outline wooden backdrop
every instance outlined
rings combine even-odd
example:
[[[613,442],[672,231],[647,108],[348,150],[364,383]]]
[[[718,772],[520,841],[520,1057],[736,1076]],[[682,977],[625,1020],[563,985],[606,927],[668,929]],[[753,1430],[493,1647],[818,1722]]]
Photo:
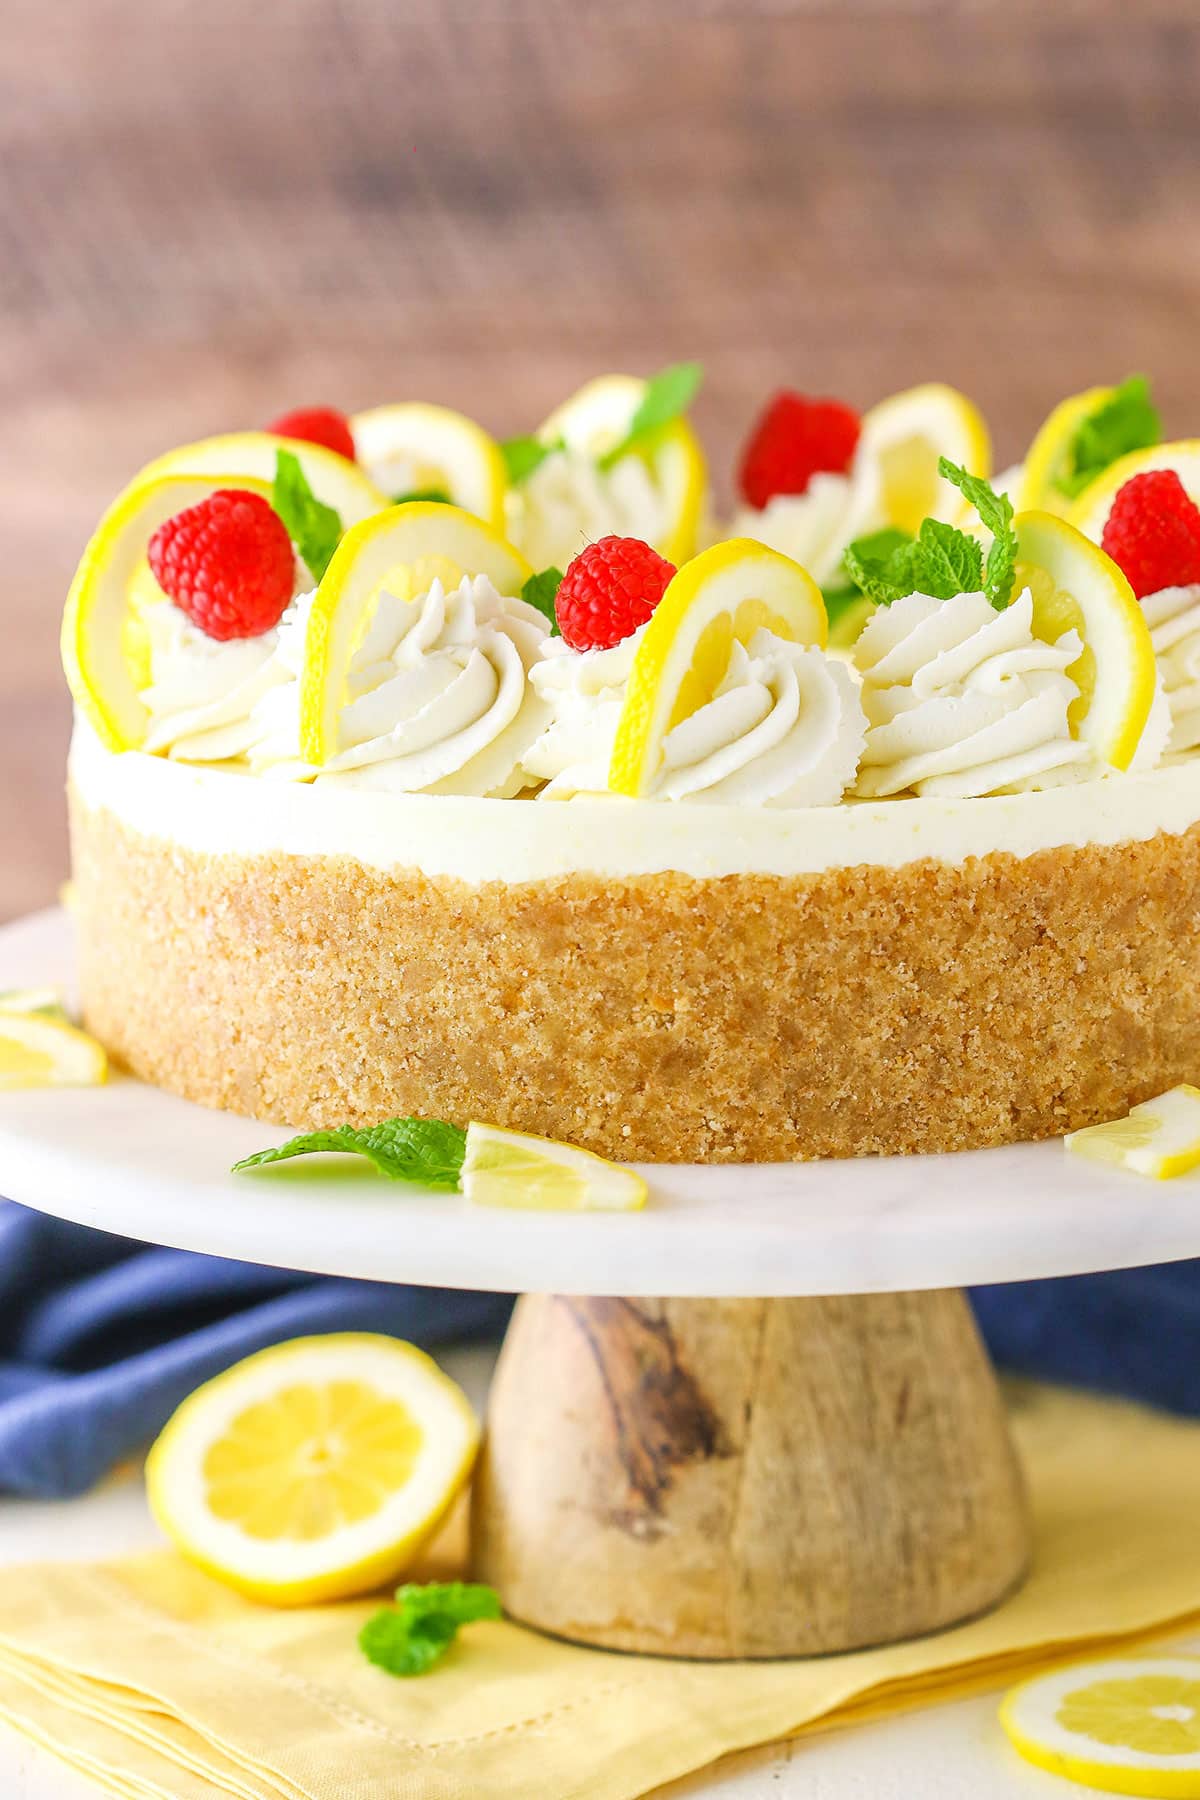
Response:
[[[0,918],[50,900],[65,870],[60,775],[68,725],[55,648],[60,602],[81,545],[104,503],[139,462],[173,442],[264,419],[296,402],[434,398],[474,411],[499,432],[527,427],[587,373],[699,355],[709,372],[698,416],[724,486],[733,443],[766,390],[784,380],[869,403],[889,390],[936,375],[967,388],[984,404],[1006,458],[1060,393],[1139,369],[1154,375],[1171,433],[1200,432],[1200,11],[1193,0],[952,6],[913,0],[691,5],[595,0],[558,6],[378,0],[1,0],[0,52]]]

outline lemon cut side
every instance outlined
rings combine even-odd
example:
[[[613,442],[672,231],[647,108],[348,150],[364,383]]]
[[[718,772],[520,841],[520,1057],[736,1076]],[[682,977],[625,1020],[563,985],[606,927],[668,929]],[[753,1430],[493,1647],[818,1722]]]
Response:
[[[1004,1700],[999,1718],[1013,1746],[1029,1763],[1092,1789],[1160,1800],[1193,1800],[1200,1795],[1200,1659],[1188,1657],[1115,1659],[1062,1669],[1019,1685]]]
[[[1134,1106],[1125,1118],[1071,1132],[1064,1141],[1069,1151],[1088,1160],[1122,1168],[1159,1180],[1181,1175],[1200,1165],[1200,1088],[1183,1083],[1155,1099]]]
[[[580,1211],[634,1211],[646,1206],[647,1184],[635,1172],[582,1149],[550,1139],[474,1122],[468,1125],[461,1181],[463,1194],[474,1204],[514,1209]]]
[[[259,1352],[199,1388],[178,1409],[153,1447],[146,1467],[150,1505],[160,1525],[191,1560],[252,1598],[283,1606],[309,1605],[371,1590],[397,1578],[439,1526],[469,1477],[478,1447],[478,1424],[462,1390],[416,1347],[385,1336],[352,1333],[300,1339]]]
[[[107,1054],[97,1041],[68,1022],[59,1008],[23,1009],[4,1004],[0,1006],[0,1091],[41,1087],[92,1086],[106,1082],[108,1072]]]

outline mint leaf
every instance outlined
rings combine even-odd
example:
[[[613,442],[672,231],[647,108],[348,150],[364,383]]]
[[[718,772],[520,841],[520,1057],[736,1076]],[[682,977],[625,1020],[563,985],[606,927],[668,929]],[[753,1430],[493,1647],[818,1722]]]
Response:
[[[405,504],[412,502],[430,502],[442,504],[453,504],[451,496],[443,490],[435,488],[413,490],[395,495],[392,502],[396,505]]]
[[[914,590],[937,598],[948,599],[962,593],[977,592],[983,583],[983,554],[980,543],[948,523],[927,517],[921,525],[916,543],[912,548],[909,573],[914,582]]]
[[[625,437],[599,458],[599,467],[606,470],[630,451],[638,438],[664,425],[687,411],[699,388],[703,375],[702,365],[697,362],[687,362],[669,366],[648,380],[641,400],[631,420]]]
[[[556,567],[551,566],[527,578],[521,590],[521,598],[542,613],[549,623],[551,636],[559,635],[555,604],[558,589],[563,579],[563,572]]]
[[[342,535],[342,524],[339,514],[314,496],[298,459],[293,452],[281,449],[276,452],[276,468],[272,491],[272,504],[305,564],[319,583],[324,574]]]
[[[993,541],[988,551],[984,571],[983,590],[993,607],[1003,611],[1011,598],[1018,548],[1017,538],[1013,526],[1013,505],[1007,495],[996,492],[986,480],[941,457],[938,466],[940,475],[958,488],[976,512],[981,522],[992,535]]]
[[[1113,392],[1079,423],[1067,451],[1063,469],[1055,476],[1054,485],[1065,497],[1073,499],[1101,472],[1120,457],[1134,450],[1151,447],[1161,441],[1161,419],[1151,399],[1149,384],[1145,376],[1131,376],[1117,386]]]
[[[916,541],[898,528],[889,527],[852,541],[843,554],[843,563],[858,589],[878,604],[886,605],[912,591],[911,564]]]
[[[461,1626],[479,1620],[499,1620],[503,1612],[496,1591],[485,1584],[453,1583],[406,1584],[396,1591],[396,1609],[386,1608],[372,1615],[359,1631],[358,1644],[369,1661],[392,1675],[406,1677],[423,1674],[439,1661],[454,1640]]]
[[[501,443],[500,450],[505,462],[509,485],[517,485],[531,476],[547,457],[564,447],[560,439],[547,443],[533,436],[518,436]]]
[[[358,1154],[368,1159],[379,1172],[393,1179],[407,1180],[457,1190],[465,1150],[466,1132],[457,1126],[437,1120],[396,1117],[362,1129],[348,1125],[301,1134],[280,1145],[250,1155],[232,1166],[235,1173],[309,1154],[327,1152]]]

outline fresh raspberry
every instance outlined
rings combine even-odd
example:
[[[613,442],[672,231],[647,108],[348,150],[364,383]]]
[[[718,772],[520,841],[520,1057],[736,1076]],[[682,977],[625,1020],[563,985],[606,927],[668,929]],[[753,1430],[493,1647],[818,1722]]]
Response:
[[[754,427],[742,453],[738,476],[741,493],[751,507],[761,509],[776,494],[804,494],[814,473],[825,471],[843,473],[850,467],[862,428],[858,415],[849,407],[835,400],[809,398],[791,390],[782,390],[771,400]]]
[[[677,569],[641,539],[608,535],[587,546],[569,565],[557,592],[555,611],[562,637],[571,648],[579,650],[612,648],[649,619]]]
[[[222,489],[168,519],[152,536],[147,547],[148,562],[159,585],[191,620],[211,638],[221,641],[258,636],[276,625],[293,596],[295,561],[292,543],[281,520],[262,496],[246,490]]]
[[[280,417],[265,428],[271,433],[317,444],[336,452],[353,461],[357,455],[350,425],[345,415],[335,409],[327,407],[298,408]]]
[[[1102,534],[1102,547],[1124,572],[1139,600],[1164,588],[1200,582],[1200,509],[1189,497],[1177,473],[1166,469],[1137,474],[1118,489]]]

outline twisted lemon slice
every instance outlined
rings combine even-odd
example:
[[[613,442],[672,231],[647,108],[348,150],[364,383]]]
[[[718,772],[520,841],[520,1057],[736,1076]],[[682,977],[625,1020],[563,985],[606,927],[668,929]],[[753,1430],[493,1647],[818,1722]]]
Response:
[[[1073,504],[1068,515],[1071,523],[1089,538],[1099,543],[1115,497],[1120,488],[1134,476],[1150,471],[1171,470],[1177,473],[1184,488],[1194,500],[1200,497],[1200,438],[1160,443],[1149,448],[1130,452],[1113,463],[1082,491]]]
[[[146,1469],[149,1502],[159,1523],[184,1553],[207,1571],[256,1599],[280,1606],[310,1605],[371,1590],[397,1578],[440,1524],[469,1477],[478,1446],[478,1425],[463,1392],[423,1351],[393,1338],[363,1333],[302,1338],[259,1352],[197,1389],[178,1409],[151,1450]]]
[[[1000,1720],[1014,1747],[1028,1762],[1090,1789],[1162,1800],[1197,1800],[1200,1795],[1200,1659],[1184,1656],[1109,1659],[1061,1669],[1024,1682],[1009,1693],[1001,1707]]]
[[[247,431],[217,436],[174,448],[148,463],[133,479],[126,492],[169,476],[221,476],[216,486],[250,486],[254,479],[269,484],[275,479],[277,453],[282,448],[296,457],[315,497],[338,511],[344,527],[355,523],[388,506],[388,500],[355,462],[321,445],[261,431]]]
[[[385,583],[400,599],[416,598],[436,577],[451,588],[466,575],[486,575],[501,595],[518,595],[533,571],[523,557],[495,529],[461,508],[433,502],[411,502],[385,510],[355,526],[343,536],[316,591],[307,629],[300,695],[302,755],[318,767],[338,753],[340,716],[346,701],[350,667]]]
[[[438,406],[418,402],[382,405],[354,415],[351,423],[357,454],[376,486],[396,499],[415,491],[440,491],[455,505],[476,515],[498,528],[503,528],[507,477],[504,459],[498,445],[482,427],[463,414]]]
[[[1019,545],[1013,594],[1028,586],[1033,600],[1033,628],[1037,636],[1051,643],[1071,628],[1078,630],[1085,649],[1067,671],[1081,691],[1067,714],[1073,735],[1089,744],[1101,761],[1117,769],[1127,769],[1137,749],[1155,697],[1156,667],[1148,626],[1126,578],[1111,559],[1070,524],[1048,513],[1033,511],[1018,514],[1014,522]]]
[[[761,626],[790,642],[824,647],[829,627],[820,588],[799,564],[751,539],[732,539],[701,553],[676,573],[647,624],[630,672],[610,765],[609,788],[632,798],[647,794],[661,765],[663,739],[674,726],[712,699],[727,670],[733,641],[746,645]]]
[[[872,458],[878,466],[883,510],[888,523],[915,535],[926,516],[959,523],[966,509],[961,493],[938,473],[938,460],[943,456],[975,475],[988,476],[991,465],[990,437],[982,414],[964,394],[944,384],[923,384],[887,398],[864,414],[856,458]]]
[[[1080,426],[1090,415],[1112,398],[1116,390],[1114,386],[1098,386],[1066,398],[1055,407],[1038,430],[1025,457],[1017,499],[1020,509],[1040,509],[1065,518],[1071,515],[1072,501],[1061,493],[1057,482],[1066,473],[1070,450]]]
[[[1157,1179],[1167,1179],[1187,1172],[1200,1164],[1200,1089],[1183,1083],[1153,1100],[1134,1106],[1127,1117],[1077,1131],[1065,1138],[1067,1150],[1086,1159],[1124,1168]]]

